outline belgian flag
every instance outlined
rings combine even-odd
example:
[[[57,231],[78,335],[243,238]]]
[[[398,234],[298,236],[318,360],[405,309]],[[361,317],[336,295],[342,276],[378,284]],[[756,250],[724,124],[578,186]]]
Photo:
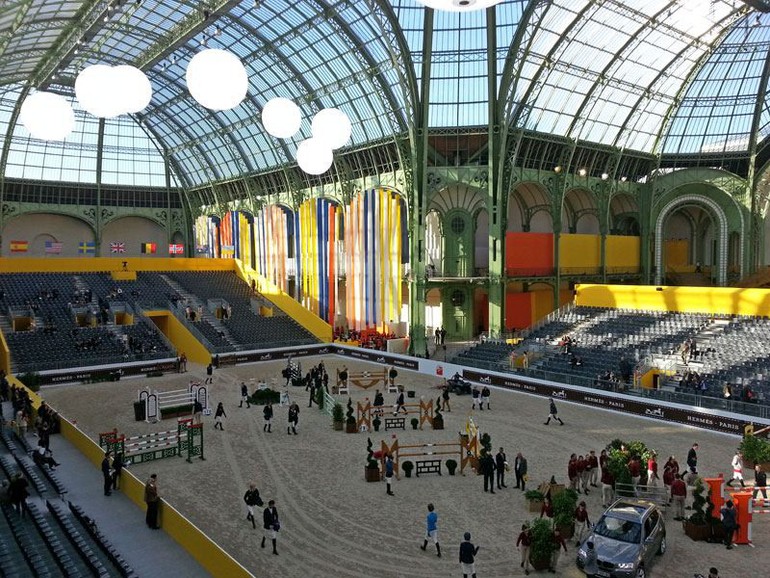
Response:
[[[157,250],[157,244],[155,243],[142,243],[141,246],[141,253],[144,254],[156,254]]]

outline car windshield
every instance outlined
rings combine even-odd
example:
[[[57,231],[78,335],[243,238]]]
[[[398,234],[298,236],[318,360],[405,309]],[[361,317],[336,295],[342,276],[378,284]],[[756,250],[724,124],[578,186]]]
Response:
[[[600,536],[628,543],[640,543],[641,539],[641,525],[640,523],[609,516],[603,516],[594,528],[594,533]]]

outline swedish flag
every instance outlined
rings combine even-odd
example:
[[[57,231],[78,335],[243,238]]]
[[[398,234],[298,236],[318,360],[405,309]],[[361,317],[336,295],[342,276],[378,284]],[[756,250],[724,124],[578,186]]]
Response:
[[[95,254],[95,242],[80,242],[78,248],[78,254]]]

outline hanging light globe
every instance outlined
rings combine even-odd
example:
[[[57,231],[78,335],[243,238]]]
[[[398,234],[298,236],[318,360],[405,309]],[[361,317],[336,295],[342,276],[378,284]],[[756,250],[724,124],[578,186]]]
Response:
[[[115,85],[116,79],[113,68],[109,66],[97,64],[87,67],[78,74],[75,83],[75,92],[78,102],[83,109],[94,116],[102,118],[111,118],[121,113],[122,103],[116,97]]]
[[[139,112],[148,106],[152,97],[152,87],[150,82],[145,73],[136,67],[128,65],[121,65],[113,68],[113,74],[116,81],[114,85],[115,91],[115,98],[119,99],[121,104],[122,113],[135,113]]]
[[[341,110],[334,108],[328,108],[320,111],[315,115],[312,121],[312,134],[314,138],[326,143],[333,151],[345,145],[351,137],[351,124],[347,115]]]
[[[314,138],[303,140],[299,145],[297,151],[297,161],[301,169],[305,172],[312,175],[320,175],[327,171],[331,166],[333,162],[333,153],[331,148],[325,143]]]
[[[467,12],[481,10],[491,7],[503,1],[501,0],[417,0],[422,4],[435,10],[458,12]]]
[[[51,141],[62,141],[74,130],[75,120],[74,113],[70,104],[63,96],[48,92],[37,92],[25,98],[20,111],[19,120],[34,138]]]
[[[277,138],[289,138],[295,135],[299,130],[301,123],[301,112],[298,106],[292,101],[286,98],[278,97],[268,101],[263,108],[261,117],[264,128],[271,135]]]
[[[234,54],[220,49],[207,49],[198,53],[192,58],[187,67],[185,76],[189,92],[197,102],[206,108],[217,111],[228,110],[238,106],[245,98],[248,88],[248,76],[242,63]]]

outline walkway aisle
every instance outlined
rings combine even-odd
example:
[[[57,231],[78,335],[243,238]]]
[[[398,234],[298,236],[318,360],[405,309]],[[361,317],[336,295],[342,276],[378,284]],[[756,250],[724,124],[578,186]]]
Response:
[[[206,570],[164,531],[152,531],[145,525],[144,512],[119,491],[113,492],[111,496],[104,496],[102,474],[71,444],[60,435],[52,435],[51,440],[51,449],[55,458],[61,465],[55,472],[69,491],[64,498],[80,505],[89,517],[95,520],[99,529],[106,535],[141,578],[180,576],[187,578],[210,577]],[[30,444],[37,444],[37,438],[30,437]]]

